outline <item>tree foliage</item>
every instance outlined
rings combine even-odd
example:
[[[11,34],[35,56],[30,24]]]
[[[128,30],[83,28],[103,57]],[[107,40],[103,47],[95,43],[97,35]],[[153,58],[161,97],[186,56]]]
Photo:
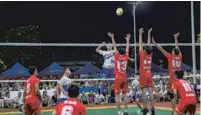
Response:
[[[3,61],[5,63],[9,66],[15,64],[13,63],[19,62],[25,65],[29,65],[30,63],[34,63],[37,59],[38,56],[42,53],[41,51],[41,47],[8,47],[4,46],[2,51],[0,57]],[[6,40],[0,42],[7,42],[12,43],[10,42],[31,43],[37,43],[41,42],[40,38],[39,27],[38,25],[30,25],[26,26],[22,26],[10,29],[7,31],[6,32]]]

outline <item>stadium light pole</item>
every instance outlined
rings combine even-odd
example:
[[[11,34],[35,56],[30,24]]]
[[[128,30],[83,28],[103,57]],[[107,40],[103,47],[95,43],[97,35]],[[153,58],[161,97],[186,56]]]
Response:
[[[136,8],[139,3],[139,1],[135,1],[133,2],[128,2],[128,4],[132,4],[132,11],[133,19],[133,23],[134,25],[133,24],[134,28],[134,44],[138,43],[136,41]],[[137,54],[136,49],[137,51],[137,47],[135,44],[134,48],[135,50],[134,51],[135,57],[134,55],[135,61],[135,73],[137,73]]]
[[[192,0],[190,4],[191,6],[191,28],[192,42],[192,55],[193,61],[192,59],[193,63],[193,78],[194,76],[193,82],[196,83],[196,78],[195,80],[196,75],[195,77],[196,73],[196,61],[195,46],[195,35],[194,20],[194,7],[193,2]]]

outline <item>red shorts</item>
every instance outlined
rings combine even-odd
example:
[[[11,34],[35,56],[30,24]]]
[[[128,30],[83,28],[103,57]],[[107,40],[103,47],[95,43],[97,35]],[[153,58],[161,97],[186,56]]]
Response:
[[[36,114],[40,112],[42,108],[40,101],[37,97],[34,97],[28,100],[26,100],[26,104],[24,105],[25,115],[29,115]]]
[[[185,101],[187,100],[183,101],[179,101],[178,105],[176,107],[175,112],[177,112],[177,113],[182,115],[187,113],[188,112],[191,114],[189,115],[194,115],[196,111],[196,100],[191,100]]]
[[[153,83],[152,74],[150,72],[146,72],[146,73],[143,74],[145,75],[140,75],[139,80],[139,82],[140,88],[144,88],[153,87]]]
[[[116,94],[120,93],[122,91],[124,93],[126,93],[128,90],[128,82],[126,77],[124,76],[125,77],[121,76],[120,77],[116,77],[114,83],[114,90]]]

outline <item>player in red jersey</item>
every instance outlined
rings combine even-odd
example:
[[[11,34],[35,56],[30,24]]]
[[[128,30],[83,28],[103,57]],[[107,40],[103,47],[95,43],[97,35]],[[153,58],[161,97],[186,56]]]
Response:
[[[69,86],[68,90],[68,94],[70,98],[67,100],[61,103],[56,106],[55,110],[52,115],[86,115],[86,109],[84,105],[78,101],[79,91],[79,87],[75,85],[74,86],[73,84]]]
[[[38,73],[36,67],[30,67],[29,71],[31,75],[29,79],[25,82],[24,89],[24,96],[23,94],[24,105],[25,115],[41,115],[41,112],[40,112],[42,108],[40,100],[41,100],[41,95],[39,89],[39,82],[40,82],[39,78],[36,77]]]
[[[152,51],[153,51],[151,46],[142,46],[142,40],[143,28],[140,28],[139,31],[139,45],[140,61],[140,71],[139,84],[142,91],[142,97],[143,111],[142,109],[143,115],[145,115],[150,111],[147,109],[146,92],[148,89],[150,96],[150,107],[151,115],[155,115],[154,103],[153,90],[153,83],[151,70],[152,60]],[[152,27],[148,32],[148,36],[147,45],[149,45],[151,41],[151,35]]]
[[[155,41],[153,40],[155,39],[152,40],[153,42],[156,46],[163,54],[168,60],[168,70],[170,78],[169,85],[169,89],[168,94],[170,95],[171,99],[172,107],[173,111],[174,111],[176,104],[176,103],[173,98],[174,98],[173,92],[172,89],[172,84],[176,78],[175,75],[174,71],[175,72],[177,70],[181,70],[182,60],[182,55],[179,48],[178,44],[178,40],[177,39],[180,34],[179,33],[175,33],[177,34],[174,34],[175,44],[175,48],[173,48],[172,53],[172,54],[169,53],[164,50],[161,46],[157,45]]]
[[[178,79],[174,81],[172,85],[172,86],[174,93],[174,98],[175,102],[179,102],[178,103],[174,112],[174,115],[182,115],[187,113],[187,111],[190,115],[194,115],[196,110],[196,103],[197,103],[196,99],[196,95],[192,87],[188,82],[183,79],[183,76],[184,74],[182,70],[177,70],[179,71],[175,71],[175,74],[177,78]],[[179,99],[178,101],[178,97],[180,97]]]
[[[115,51],[114,56],[114,69],[115,77],[114,86],[115,96],[115,100],[117,104],[118,111],[118,115],[125,114],[129,114],[127,113],[127,109],[128,99],[126,94],[128,91],[128,84],[126,71],[127,67],[127,65],[129,57],[129,43],[131,35],[129,34],[127,34],[125,38],[126,40],[126,49],[122,48],[119,49],[119,51],[117,51],[116,43],[115,42],[114,35],[112,33],[108,33],[109,36],[111,37],[113,46]],[[125,106],[125,112],[122,112],[121,109],[120,99],[121,99],[120,95],[121,91],[123,95],[123,102]]]

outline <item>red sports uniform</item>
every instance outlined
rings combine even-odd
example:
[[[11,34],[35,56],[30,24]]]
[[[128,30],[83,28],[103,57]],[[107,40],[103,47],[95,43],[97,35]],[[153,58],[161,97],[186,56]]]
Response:
[[[183,80],[175,80],[173,83],[172,88],[177,90],[178,93],[180,98],[179,101],[179,102],[175,110],[177,113],[182,114],[186,114],[188,112],[191,114],[189,115],[194,115],[196,110],[196,105],[197,101],[196,100],[196,96],[192,87],[187,81]]]
[[[168,70],[170,78],[170,83],[168,84],[170,84],[169,88],[171,89],[169,90],[172,90],[172,86],[171,88],[173,81],[174,83],[175,78],[176,80],[175,73],[173,73],[177,70],[181,70],[182,60],[182,56],[181,52],[180,54],[176,56],[169,53],[168,52],[165,56],[168,60]]]
[[[152,55],[153,55],[152,53],[148,55],[146,54],[145,53],[142,49],[140,52],[140,71],[139,84],[141,88],[153,87],[153,83],[151,70],[152,60]]]
[[[78,101],[76,100],[78,99],[71,98],[57,105],[55,109],[57,114],[58,115],[86,115],[86,110],[85,106]]]
[[[36,114],[36,113],[40,112],[41,108],[42,108],[40,102],[39,98],[38,98],[36,93],[35,84],[40,82],[40,81],[36,76],[32,76],[26,81],[24,86],[26,87],[25,98],[25,106],[24,104],[25,111],[25,115],[30,115],[32,112],[32,114]]]
[[[127,52],[125,55],[121,55],[117,52],[115,53],[114,54],[114,61],[115,65],[114,68],[115,76],[114,87],[115,93],[120,93],[121,89],[123,93],[127,92],[128,88],[127,74],[126,73],[128,60],[129,56]]]

